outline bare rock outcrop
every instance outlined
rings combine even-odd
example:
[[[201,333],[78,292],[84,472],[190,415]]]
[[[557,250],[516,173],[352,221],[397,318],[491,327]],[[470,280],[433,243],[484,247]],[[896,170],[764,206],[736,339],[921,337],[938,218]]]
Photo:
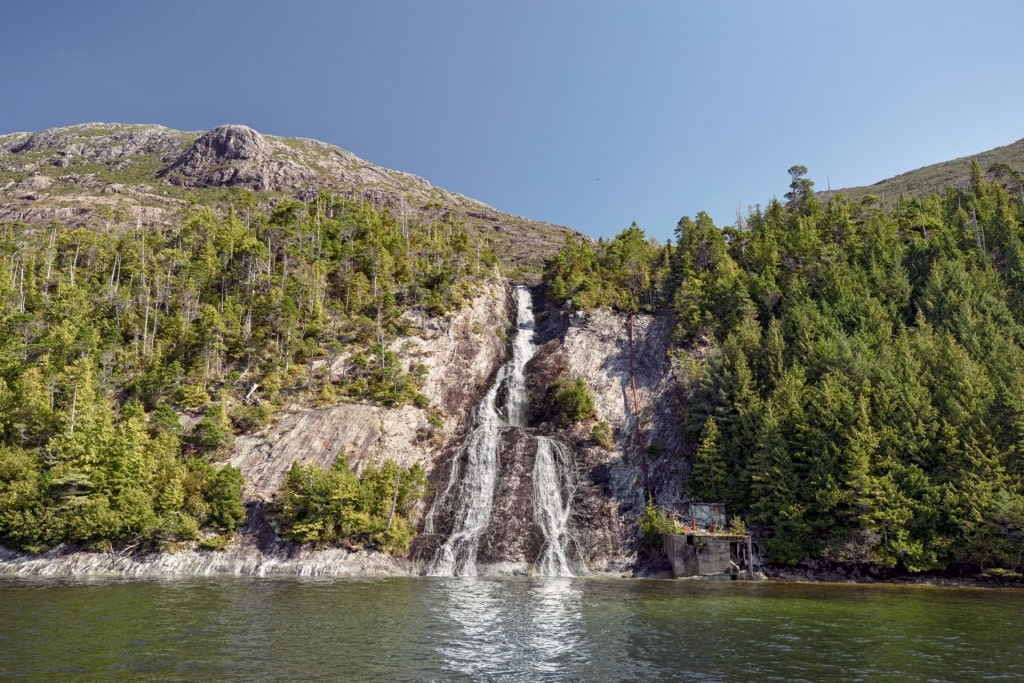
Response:
[[[61,546],[39,556],[0,548],[0,576],[41,577],[87,576],[92,577],[114,576],[121,577],[207,576],[227,575],[264,576],[296,575],[319,576],[373,577],[412,575],[416,567],[408,560],[385,553],[373,551],[353,551],[341,548],[315,549],[286,544],[271,549],[259,547],[255,535],[240,533],[228,546],[218,551],[183,549],[173,553],[130,554],[71,551]]]
[[[151,154],[168,155],[173,153],[184,145],[187,134],[161,126],[88,123],[71,126],[49,129],[35,133],[18,133],[0,136],[0,161],[5,157],[20,158],[37,168],[50,166],[61,168],[68,166],[77,158],[93,164],[123,162],[134,156]]]
[[[494,372],[505,352],[505,332],[510,324],[511,302],[508,289],[493,284],[488,291],[468,301],[454,318],[444,321],[426,320],[419,335],[399,340],[392,349],[411,366],[421,361],[428,371],[422,392],[435,405],[439,407],[446,418],[458,421],[468,417],[467,407],[475,404],[485,390],[488,379]]]
[[[316,182],[316,172],[288,158],[279,159],[274,156],[275,146],[255,130],[243,125],[223,125],[204,133],[172,164],[156,174],[174,184],[188,187],[239,186],[258,191],[285,190]]]
[[[499,331],[508,323],[508,287],[494,283],[451,318],[430,323],[419,337],[403,338],[392,347],[406,366],[422,363],[428,370],[422,391],[433,404],[428,409],[406,406],[391,408],[350,402],[322,408],[298,408],[288,411],[261,432],[237,438],[230,462],[241,469],[247,483],[242,495],[247,502],[271,500],[283,482],[293,462],[329,467],[343,449],[352,466],[360,471],[370,460],[380,465],[387,458],[407,467],[419,461],[430,474],[438,454],[459,434],[479,398],[480,391],[500,363],[505,350]],[[430,411],[442,413],[443,426],[439,428],[429,420]]]
[[[39,175],[33,175],[18,183],[18,188],[28,190],[44,190],[49,188],[53,183],[53,179],[47,176]]]

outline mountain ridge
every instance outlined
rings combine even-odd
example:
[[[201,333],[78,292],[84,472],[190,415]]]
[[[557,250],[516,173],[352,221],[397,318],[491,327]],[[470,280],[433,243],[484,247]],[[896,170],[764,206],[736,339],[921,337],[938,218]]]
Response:
[[[505,260],[517,267],[532,269],[561,246],[567,234],[587,238],[574,229],[507,213],[459,193],[440,188],[411,173],[377,166],[338,146],[312,139],[265,135],[243,124],[227,124],[205,131],[180,131],[157,124],[90,123],[0,135],[0,223],[20,222],[38,224],[56,220],[84,227],[112,213],[141,226],[169,222],[199,193],[203,202],[229,204],[222,191],[234,192],[236,199],[242,190],[258,194],[257,201],[276,202],[287,196],[309,202],[322,192],[364,200],[398,214],[426,220],[457,221],[492,240]]]

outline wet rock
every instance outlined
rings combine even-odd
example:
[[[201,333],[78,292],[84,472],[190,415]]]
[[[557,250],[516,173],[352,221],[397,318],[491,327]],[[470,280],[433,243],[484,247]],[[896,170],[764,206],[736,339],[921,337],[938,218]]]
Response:
[[[570,429],[564,438],[573,438],[585,446],[577,448],[577,467],[591,475],[582,477],[574,501],[574,522],[577,536],[587,555],[588,566],[597,571],[612,571],[613,567],[637,565],[640,546],[637,536],[637,516],[643,509],[648,492],[664,505],[682,499],[686,445],[678,427],[678,414],[682,399],[669,355],[672,321],[666,316],[638,315],[633,318],[633,369],[630,364],[629,316],[602,309],[584,314],[562,310],[552,313],[548,333],[554,337],[545,353],[538,355],[537,363],[549,380],[553,376],[582,377],[594,398],[595,417]],[[611,430],[613,446],[607,450],[592,440],[589,432],[597,422],[606,422]],[[552,331],[561,324],[561,333]]]
[[[482,564],[494,564],[504,562],[526,564],[534,561],[539,553],[540,533],[534,523],[534,493],[533,470],[536,453],[536,442],[522,431],[510,430],[503,434],[499,456],[499,469],[497,486],[489,525],[482,537],[478,562]]]

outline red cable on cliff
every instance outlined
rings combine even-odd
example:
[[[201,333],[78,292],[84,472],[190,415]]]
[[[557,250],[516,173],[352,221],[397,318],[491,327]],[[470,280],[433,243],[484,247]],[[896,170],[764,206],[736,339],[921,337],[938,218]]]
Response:
[[[634,357],[635,353],[634,334],[634,313],[630,313],[628,320],[628,325],[630,349],[630,374],[636,430],[636,446],[640,458],[642,471],[644,479],[645,499],[651,497],[652,493],[650,488],[648,466],[641,427],[639,405],[635,377],[635,366]]]

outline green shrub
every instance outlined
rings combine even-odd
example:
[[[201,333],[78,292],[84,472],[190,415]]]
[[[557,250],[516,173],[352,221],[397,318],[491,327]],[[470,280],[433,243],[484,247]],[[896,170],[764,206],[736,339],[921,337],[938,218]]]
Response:
[[[592,416],[594,412],[594,400],[586,383],[581,377],[570,380],[562,378],[556,381],[553,392],[554,408],[563,425],[567,425],[579,422]]]
[[[1003,568],[987,568],[981,574],[986,577],[1001,579],[1018,579],[1022,578],[1022,574],[1014,570]]]
[[[653,547],[660,547],[662,534],[675,534],[677,530],[675,522],[659,509],[649,498],[640,522],[641,535],[645,543]]]
[[[245,509],[241,501],[241,489],[244,481],[240,470],[226,463],[220,470],[206,480],[204,495],[206,499],[208,508],[208,522],[213,526],[232,532],[245,521]]]
[[[175,390],[172,396],[173,402],[182,408],[191,409],[200,408],[204,406],[210,401],[210,397],[207,391],[199,385],[190,384],[184,385]]]
[[[185,440],[203,451],[215,451],[230,447],[234,440],[234,435],[224,405],[219,402],[211,405],[201,420],[196,424],[191,432]]]
[[[607,421],[601,420],[594,425],[591,431],[591,439],[606,450],[612,450],[614,446],[611,428]]]
[[[406,470],[389,460],[379,467],[371,462],[359,477],[349,467],[347,459],[341,454],[330,469],[326,470],[314,464],[303,466],[297,462],[292,465],[272,515],[283,537],[288,540],[319,545],[365,545],[388,551],[405,552],[415,533],[408,520],[414,504],[424,496],[426,491],[426,478],[422,466],[415,464]]]
[[[255,432],[266,426],[270,421],[274,412],[272,404],[266,402],[262,402],[256,405],[240,405],[233,408],[230,412],[230,420],[233,430],[240,434],[245,434]]]
[[[221,550],[226,547],[231,540],[231,537],[223,534],[217,534],[205,537],[198,542],[199,549],[216,551]]]

